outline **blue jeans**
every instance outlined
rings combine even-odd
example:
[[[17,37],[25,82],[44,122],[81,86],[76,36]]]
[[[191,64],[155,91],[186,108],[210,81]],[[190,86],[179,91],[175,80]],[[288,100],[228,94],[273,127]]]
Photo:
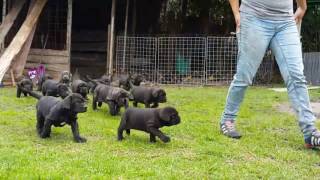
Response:
[[[306,138],[310,137],[311,132],[315,130],[314,124],[316,119],[311,109],[308,91],[307,89],[305,77],[303,73],[302,49],[296,24],[293,18],[286,20],[267,20],[261,19],[249,14],[241,13],[240,31],[238,35],[238,45],[239,49],[238,54],[238,58],[237,71],[229,89],[226,105],[221,119],[221,123],[227,120],[235,120],[246,91],[247,87],[252,84],[252,81],[255,75],[267,49],[270,48],[275,56],[275,57],[283,78],[287,87],[289,98],[293,107],[297,113],[301,130]]]

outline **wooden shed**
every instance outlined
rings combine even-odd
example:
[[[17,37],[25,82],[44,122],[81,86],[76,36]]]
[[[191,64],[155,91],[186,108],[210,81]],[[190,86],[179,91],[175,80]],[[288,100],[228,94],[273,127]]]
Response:
[[[81,73],[90,74],[96,76],[102,75],[107,72],[112,72],[112,65],[114,54],[115,32],[117,23],[123,24],[121,27],[127,28],[129,4],[129,0],[90,0],[92,1],[83,0],[2,0],[0,5],[4,8],[0,10],[2,14],[1,20],[0,33],[1,54],[0,61],[0,81],[11,82],[12,77],[16,78],[22,74],[26,74],[29,69],[44,65],[47,72],[56,79],[59,78],[60,72],[66,70],[73,72],[77,69]],[[127,17],[120,20],[115,21],[117,9],[120,9],[122,17]]]

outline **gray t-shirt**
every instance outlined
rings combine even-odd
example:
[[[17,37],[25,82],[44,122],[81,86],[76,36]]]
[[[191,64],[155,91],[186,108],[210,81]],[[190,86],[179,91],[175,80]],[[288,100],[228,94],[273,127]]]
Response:
[[[293,0],[242,0],[240,8],[240,12],[251,14],[264,19],[277,20],[282,20],[289,19],[293,17]]]

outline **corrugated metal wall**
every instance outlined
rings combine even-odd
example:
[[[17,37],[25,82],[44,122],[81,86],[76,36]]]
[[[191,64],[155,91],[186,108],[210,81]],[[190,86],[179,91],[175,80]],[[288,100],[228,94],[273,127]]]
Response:
[[[304,71],[306,78],[307,82],[312,85],[320,85],[320,52],[307,52],[309,53],[304,53]]]

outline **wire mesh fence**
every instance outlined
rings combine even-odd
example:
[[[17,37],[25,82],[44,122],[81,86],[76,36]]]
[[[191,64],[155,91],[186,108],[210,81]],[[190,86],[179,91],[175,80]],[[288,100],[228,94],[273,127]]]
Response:
[[[158,43],[158,51],[157,78],[157,83],[162,84],[174,84],[197,85],[201,85],[205,82],[206,46],[206,38],[198,37],[160,37]]]
[[[271,52],[272,51],[268,51],[265,55],[261,64],[258,70],[254,79],[253,80],[253,84],[257,84],[262,85],[270,84],[271,83],[273,74],[274,68],[275,59]]]
[[[117,38],[116,61],[115,66],[116,72],[121,74],[125,73],[129,74],[130,73],[137,73],[142,74],[146,77],[148,81],[156,82],[156,77],[157,45],[157,38],[149,37],[130,37],[124,38],[122,35]]]
[[[236,71],[237,57],[237,39],[234,37],[208,37],[207,39],[207,43],[208,55],[206,67],[206,76],[207,74],[206,83],[208,85],[223,85],[228,84],[231,82]]]
[[[236,37],[160,37],[130,37],[118,36],[117,40],[116,59],[115,67],[116,73],[137,73],[145,75],[148,81],[158,84],[185,85],[226,85],[231,82],[236,71],[237,61],[237,41]],[[256,84],[267,84],[271,82],[273,70],[274,60],[272,55],[267,53],[263,61],[253,82]]]

